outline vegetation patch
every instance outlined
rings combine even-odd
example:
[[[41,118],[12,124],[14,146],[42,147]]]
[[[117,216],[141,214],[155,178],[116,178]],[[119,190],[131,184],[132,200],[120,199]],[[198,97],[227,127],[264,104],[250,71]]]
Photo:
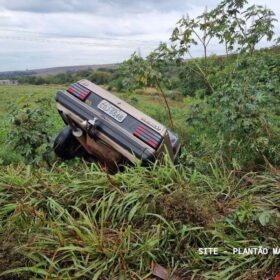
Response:
[[[193,19],[188,17],[182,18],[174,29],[169,44],[164,44],[145,58],[134,55],[114,70],[99,69],[95,72],[87,70],[44,78],[32,77],[23,77],[19,86],[0,86],[0,126],[0,279],[153,279],[152,268],[163,267],[171,275],[175,275],[182,279],[277,279],[280,265],[279,256],[273,249],[279,248],[280,206],[280,98],[280,68],[279,39],[275,41],[275,47],[256,51],[257,44],[261,39],[274,40],[273,26],[274,14],[269,9],[259,6],[248,6],[246,1],[231,1],[222,1],[216,8]],[[90,164],[80,159],[63,162],[53,156],[51,149],[54,137],[63,125],[55,107],[54,95],[55,90],[81,78],[87,78],[111,90],[128,102],[169,127],[173,126],[184,145],[176,166],[167,158],[148,167],[138,166],[126,167],[124,171],[113,175],[105,174],[96,163]],[[208,41],[217,37],[226,49],[226,56],[208,56]],[[185,60],[185,55],[192,56],[191,47],[198,43],[202,44],[205,57]],[[268,250],[267,254],[251,253],[253,248]],[[246,22],[250,24],[245,30]]]

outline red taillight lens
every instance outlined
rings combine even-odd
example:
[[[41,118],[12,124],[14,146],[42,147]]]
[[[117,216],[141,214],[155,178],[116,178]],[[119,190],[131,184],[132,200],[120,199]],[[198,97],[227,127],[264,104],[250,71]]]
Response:
[[[68,92],[78,98],[83,101],[87,98],[90,93],[90,92],[91,91],[77,83],[75,83],[71,85],[67,90],[67,92]]]
[[[157,149],[161,141],[161,136],[156,132],[143,124],[141,124],[141,125],[137,127],[133,134],[135,136],[140,139],[144,142],[150,146],[155,149]]]

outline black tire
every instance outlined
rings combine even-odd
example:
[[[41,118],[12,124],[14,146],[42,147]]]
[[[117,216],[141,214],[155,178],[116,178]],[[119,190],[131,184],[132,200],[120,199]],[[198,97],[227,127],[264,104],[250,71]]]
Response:
[[[57,136],[55,139],[53,147],[55,154],[59,157],[65,160],[73,159],[74,157],[79,156],[83,153],[83,148],[79,142],[72,133],[72,129],[69,127],[65,127]]]

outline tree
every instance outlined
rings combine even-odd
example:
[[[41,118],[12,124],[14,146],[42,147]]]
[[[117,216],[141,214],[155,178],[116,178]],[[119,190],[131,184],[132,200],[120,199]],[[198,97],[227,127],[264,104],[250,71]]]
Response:
[[[207,49],[209,44],[211,40],[214,36],[213,29],[213,23],[212,19],[206,8],[204,13],[196,18],[192,19],[187,15],[181,18],[177,24],[172,34],[171,39],[172,42],[179,42],[179,52],[183,55],[187,53],[190,55],[190,51],[189,50],[192,45],[198,45],[200,42],[202,46],[204,54],[204,60],[205,66],[207,59]]]
[[[160,64],[166,62],[160,58],[162,54],[160,51],[154,51],[145,59],[139,56],[135,53],[131,56],[129,60],[125,61],[123,65],[123,74],[125,75],[124,84],[128,87],[134,89],[136,83],[137,85],[144,86],[153,85],[157,88],[161,95],[163,99],[168,116],[171,128],[174,128],[174,125],[170,108],[167,100],[166,95],[163,89],[162,84],[165,80],[165,79],[160,70]]]
[[[274,27],[273,23],[276,21],[274,12],[268,8],[258,5],[253,5],[246,8],[247,0],[223,0],[216,8],[209,12],[209,17],[212,18],[212,31],[215,37],[219,39],[220,43],[224,43],[226,48],[226,53],[233,50],[237,44],[237,51],[253,53],[257,44],[265,37],[268,41],[272,40],[274,33],[273,29]]]
[[[180,19],[171,36],[171,40],[173,44],[172,48],[176,50],[176,47],[179,55],[183,57],[187,54],[193,59],[195,65],[197,70],[200,74],[204,80],[210,92],[213,92],[213,88],[208,79],[207,74],[207,61],[208,47],[211,40],[214,36],[214,24],[213,19],[207,11],[207,8],[202,15],[192,19],[187,15],[185,18],[185,16]],[[194,60],[190,50],[193,45],[198,45],[199,43],[202,45],[204,54],[204,69]]]
[[[274,27],[273,22],[278,21],[273,17],[275,16],[274,12],[267,8],[262,6],[253,5],[246,9],[244,13],[244,16],[247,22],[252,19],[252,24],[246,28],[245,32],[242,35],[239,42],[244,50],[248,50],[251,55],[255,49],[255,46],[266,36],[267,41],[271,41],[273,37],[274,33],[273,29]]]

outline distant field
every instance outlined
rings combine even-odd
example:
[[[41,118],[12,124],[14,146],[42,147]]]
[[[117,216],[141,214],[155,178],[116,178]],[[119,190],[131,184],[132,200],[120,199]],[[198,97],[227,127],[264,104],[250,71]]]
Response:
[[[71,72],[72,73],[74,73],[78,71],[91,69],[92,70],[96,70],[100,68],[112,69],[116,67],[118,64],[112,63],[114,64],[105,64],[87,65],[67,66],[56,67],[46,68],[37,69],[21,71],[4,71],[0,72],[0,78],[13,77],[17,77],[20,75],[39,76],[46,77],[44,76],[54,75]]]
[[[52,85],[43,86],[27,85],[20,85],[16,86],[0,86],[0,101],[1,99],[0,108],[0,115],[7,113],[9,106],[9,104],[14,103],[17,98],[23,98],[28,95],[33,95],[34,97],[53,96],[54,98],[56,90],[59,88],[57,85],[52,86]]]

